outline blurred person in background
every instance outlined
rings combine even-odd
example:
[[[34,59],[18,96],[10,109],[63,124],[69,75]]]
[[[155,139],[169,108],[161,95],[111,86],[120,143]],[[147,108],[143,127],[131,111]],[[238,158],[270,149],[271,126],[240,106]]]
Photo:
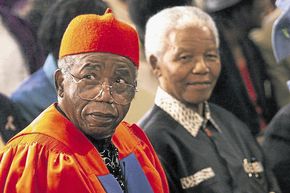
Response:
[[[18,2],[24,3],[27,1],[25,0],[0,0],[0,7],[5,7],[10,10],[16,5],[14,4],[20,3]]]
[[[148,20],[145,35],[145,48],[146,58],[158,80],[159,84],[155,100],[155,104],[139,123],[145,131],[154,147],[166,172],[171,192],[176,193],[266,193],[274,192],[279,193],[280,191],[275,178],[267,164],[260,147],[250,132],[248,127],[230,112],[214,104],[208,102],[219,76],[222,66],[219,54],[219,38],[217,29],[211,17],[200,9],[189,6],[181,6],[162,10]],[[223,100],[228,101],[227,96]]]
[[[14,13],[27,22],[28,22],[32,29],[36,35],[39,28],[44,15],[49,8],[56,2],[59,0],[24,0],[26,1],[25,3],[15,4],[16,8],[14,8]],[[49,53],[45,53],[45,55],[47,54]]]
[[[20,85],[16,91],[12,94],[11,98],[19,108],[22,115],[28,124],[39,115],[46,108],[57,100],[57,95],[54,83],[54,73],[57,68],[57,63],[59,50],[62,36],[69,22],[76,16],[82,14],[90,14],[88,13],[103,14],[108,5],[100,0],[60,0],[50,7],[44,15],[43,19],[39,28],[38,35],[40,41],[42,45],[45,45],[44,50],[49,54],[44,63],[42,68],[33,74]]]
[[[0,58],[0,91],[7,96],[10,96],[13,91],[19,86],[20,82],[27,78],[30,74],[36,71],[40,66],[40,62],[42,59],[42,55],[41,48],[37,42],[37,38],[35,34],[32,30],[28,23],[14,14],[11,9],[17,1],[1,1],[0,4],[0,47],[1,51]],[[11,69],[13,69],[13,73],[11,73]]]
[[[276,20],[281,14],[281,8],[275,8],[274,3],[270,1],[269,6],[269,11],[267,15],[263,18],[262,27],[253,30],[250,35],[251,39],[257,44],[263,56],[266,61],[266,70],[273,85],[275,100],[277,104],[279,109],[286,105],[290,102],[290,96],[287,84],[286,83],[290,78],[290,57],[286,58],[278,63],[276,61],[274,57],[273,49],[271,40],[272,34],[272,29],[273,25]]]
[[[257,136],[266,126],[277,110],[272,88],[272,84],[266,72],[266,64],[258,48],[249,37],[249,32],[253,29],[261,26],[262,18],[266,14],[268,1],[264,0],[203,0],[201,7],[212,16],[215,21],[220,34],[220,52],[222,68],[220,77],[212,94],[210,101],[223,107],[233,113],[247,124],[254,136]]]
[[[288,104],[279,111],[272,120],[265,131],[263,146],[265,153],[268,158],[273,171],[277,178],[279,184],[283,193],[288,193],[290,189],[290,104]],[[272,43],[277,64],[278,65],[282,64],[284,60],[289,60],[290,54],[290,0],[284,0],[282,1],[277,1],[277,7],[283,12],[277,19],[274,23],[273,28]]]
[[[25,126],[25,123],[19,113],[17,108],[13,103],[8,97],[1,93],[0,94],[0,148],[1,148],[15,135]]]

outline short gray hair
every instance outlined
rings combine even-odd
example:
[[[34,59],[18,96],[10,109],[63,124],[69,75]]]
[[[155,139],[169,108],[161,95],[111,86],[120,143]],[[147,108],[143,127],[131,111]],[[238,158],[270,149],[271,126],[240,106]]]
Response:
[[[82,54],[78,54],[65,56],[62,58],[58,60],[58,68],[63,72],[61,73],[65,74],[70,71],[72,66],[75,64],[79,63],[82,57],[85,57],[83,56],[87,55],[91,53],[80,53]],[[137,67],[134,65],[133,61],[131,61],[128,57],[128,61],[129,59],[131,63],[129,66],[129,68],[130,68],[135,72],[134,75],[135,80],[137,79],[138,71]]]
[[[164,41],[168,35],[169,32],[176,29],[183,29],[189,27],[200,27],[207,26],[213,33],[218,48],[219,46],[219,40],[218,31],[216,26],[212,18],[206,13],[200,9],[196,7],[190,6],[174,6],[176,7],[168,8],[164,9],[153,16],[149,19],[146,25],[145,40],[145,52],[147,61],[149,61],[149,56],[152,54],[157,55],[163,51],[166,41]]]
[[[67,56],[66,56],[62,58],[61,57],[58,61],[58,68],[64,73],[69,72],[73,64],[74,65],[76,61],[76,56],[74,55],[69,55]]]

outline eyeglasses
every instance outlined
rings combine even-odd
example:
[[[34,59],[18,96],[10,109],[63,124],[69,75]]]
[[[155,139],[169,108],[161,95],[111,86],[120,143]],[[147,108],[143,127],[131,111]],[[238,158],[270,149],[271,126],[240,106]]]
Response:
[[[105,86],[109,87],[110,94],[112,97],[115,103],[122,105],[126,105],[130,103],[132,100],[135,94],[136,90],[136,86],[134,85],[128,84],[124,82],[114,82],[110,85],[107,85],[100,81],[90,77],[79,78],[68,72],[68,73],[72,78],[75,83],[78,84],[78,94],[81,99],[88,100],[90,101],[98,98],[101,96]]]

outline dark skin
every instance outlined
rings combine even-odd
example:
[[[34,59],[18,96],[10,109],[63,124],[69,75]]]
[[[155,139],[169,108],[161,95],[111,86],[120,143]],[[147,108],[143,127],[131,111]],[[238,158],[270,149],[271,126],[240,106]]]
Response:
[[[110,93],[108,86],[104,86],[101,96],[93,100],[85,100],[79,97],[78,92],[78,85],[72,80],[70,76],[63,74],[61,70],[57,70],[55,74],[56,85],[58,96],[58,105],[70,121],[86,135],[91,137],[97,140],[111,137],[119,123],[121,122],[129,110],[130,104],[124,105],[117,104],[113,99]],[[110,53],[88,53],[77,55],[78,61],[71,66],[70,73],[78,77],[95,78],[101,79],[106,85],[108,85],[115,81],[124,81],[129,84],[134,84],[136,80],[136,69],[133,64],[128,58]]]
[[[159,55],[151,55],[149,59],[154,73],[158,78],[160,87],[172,96],[193,109],[195,112],[202,112],[203,104],[204,101],[208,100],[219,76],[221,68],[219,54],[213,33],[205,26],[203,27],[188,27],[184,29],[177,30],[173,30],[168,34],[163,52]]]

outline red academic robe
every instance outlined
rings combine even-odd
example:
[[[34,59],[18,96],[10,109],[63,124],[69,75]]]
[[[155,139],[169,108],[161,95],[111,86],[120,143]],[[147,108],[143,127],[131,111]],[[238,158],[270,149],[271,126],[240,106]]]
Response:
[[[81,131],[74,126],[69,120],[56,110],[55,105],[52,105],[47,109],[26,128],[10,140],[6,146],[0,152],[0,192],[7,193],[100,193],[108,192],[113,193],[122,193],[121,189],[118,183],[108,170],[97,150]],[[164,172],[153,148],[142,130],[137,126],[122,122],[117,128],[112,140],[119,151],[119,157],[124,174],[127,183],[128,193],[169,193],[168,186]]]

